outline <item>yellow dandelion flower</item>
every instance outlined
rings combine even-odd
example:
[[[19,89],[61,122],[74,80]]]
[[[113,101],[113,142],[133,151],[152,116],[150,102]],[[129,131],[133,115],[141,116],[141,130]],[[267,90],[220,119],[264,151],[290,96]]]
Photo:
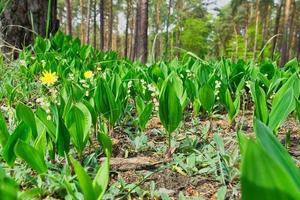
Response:
[[[84,73],[84,77],[87,79],[91,79],[94,75],[92,71],[89,70]]]
[[[41,80],[42,84],[49,86],[50,86],[56,83],[58,79],[57,74],[56,76],[56,72],[53,72],[53,73],[50,71],[45,71],[41,74],[43,75],[40,78],[40,82]]]

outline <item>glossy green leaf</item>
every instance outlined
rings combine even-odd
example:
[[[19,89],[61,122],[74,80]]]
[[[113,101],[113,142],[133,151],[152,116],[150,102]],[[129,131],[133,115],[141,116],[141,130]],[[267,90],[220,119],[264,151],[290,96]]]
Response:
[[[3,151],[2,153],[5,160],[9,165],[13,165],[14,162],[16,158],[16,156],[14,152],[14,148],[16,144],[19,139],[26,141],[28,141],[31,136],[31,130],[28,126],[28,125],[23,122],[21,122],[16,128],[11,136],[9,137],[7,142],[3,149]]]
[[[17,118],[21,121],[23,121],[31,128],[33,137],[36,138],[38,134],[37,132],[37,128],[34,114],[31,109],[27,106],[21,103],[19,103],[16,108],[16,112]]]
[[[205,110],[209,113],[212,111],[215,101],[215,96],[214,91],[210,85],[208,84],[206,84],[202,86],[199,91],[199,99],[201,103],[201,104]]]
[[[19,139],[14,148],[14,151],[16,155],[24,160],[29,166],[35,170],[40,174],[46,173],[47,171],[47,166],[43,155],[37,150],[25,142],[24,142],[20,140]]]
[[[170,135],[179,125],[182,119],[182,109],[179,98],[178,97],[174,87],[168,80],[165,82],[159,97],[159,116],[162,123],[164,127]]]
[[[0,142],[3,148],[7,142],[9,137],[9,133],[7,128],[5,120],[1,112],[0,113]]]
[[[91,179],[84,169],[79,163],[79,162],[75,160],[75,159],[71,157],[70,159],[74,168],[76,174],[79,181],[80,187],[83,193],[84,197],[85,200],[97,200],[95,192],[93,188],[92,180]]]
[[[152,103],[149,103],[144,109],[140,115],[139,114],[138,120],[140,128],[143,130],[145,129],[146,125],[149,120],[151,116],[153,107]]]
[[[106,134],[102,132],[98,134],[97,137],[98,140],[102,146],[104,152],[106,156],[110,159],[112,154],[112,142],[109,136]]]
[[[79,152],[80,153],[82,153],[88,138],[88,134],[90,130],[92,123],[91,115],[89,111],[84,104],[80,103],[78,103],[71,108],[66,117],[66,126],[68,129],[73,143]]]
[[[285,92],[282,96],[281,99],[274,104],[272,105],[272,109],[269,115],[269,121],[268,126],[273,130],[277,130],[278,127],[285,121],[289,114],[293,111],[295,107],[294,96],[293,88],[291,88]]]
[[[102,165],[98,171],[93,181],[93,186],[96,196],[98,200],[101,200],[107,188],[109,181],[109,158],[106,158]]]

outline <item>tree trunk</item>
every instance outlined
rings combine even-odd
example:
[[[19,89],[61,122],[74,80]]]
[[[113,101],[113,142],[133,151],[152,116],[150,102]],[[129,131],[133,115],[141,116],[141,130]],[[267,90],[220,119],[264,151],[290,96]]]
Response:
[[[274,58],[274,56],[277,44],[277,38],[279,38],[275,35],[278,35],[279,31],[280,20],[281,16],[282,4],[281,2],[277,10],[276,18],[275,22],[274,35],[275,37],[273,41],[272,50],[272,54],[271,56],[273,60]]]
[[[248,45],[248,34],[249,18],[249,11],[250,9],[249,2],[246,2],[245,5],[246,9],[245,22],[245,36],[244,41],[245,39],[245,46],[244,59],[247,59]]]
[[[44,37],[48,37],[51,33],[55,33],[58,29],[59,25],[59,21],[57,18],[57,0],[52,0],[50,5],[51,10],[49,18],[49,27],[47,28],[48,2],[48,1],[37,0],[25,1],[15,0],[11,0],[3,13],[0,17],[0,44],[3,40],[6,47],[2,48],[3,52],[8,52],[12,49],[11,47],[13,46],[19,49],[32,43],[34,39],[33,31],[39,35]],[[15,57],[18,55],[14,52]],[[33,24],[31,20],[31,19],[33,19]],[[46,34],[48,29],[48,35]]]
[[[157,37],[155,43],[155,60],[159,59],[161,53],[160,49],[161,51],[161,38],[160,31],[161,19],[160,15],[161,5],[161,0],[157,0],[156,3],[155,8],[156,12],[155,15],[156,13],[155,20],[155,34],[157,34]]]
[[[104,15],[104,0],[100,0],[100,7],[99,5],[100,9],[100,49],[103,50],[104,50],[104,28],[105,24]]]
[[[136,23],[137,29],[136,27],[137,32],[136,37],[137,37],[136,42],[137,40],[136,49],[137,49],[136,53],[136,57],[141,60],[142,63],[146,63],[147,62],[148,50],[148,7],[148,0],[139,0],[138,6],[137,17],[137,25]]]
[[[125,37],[125,44],[124,53],[124,57],[128,57],[129,53],[128,55],[128,48],[129,50],[128,45],[129,43],[128,39],[129,25],[129,21],[131,13],[131,0],[127,0],[127,4],[126,19]]]
[[[290,12],[291,0],[286,0],[285,6],[284,19],[284,30],[283,41],[281,51],[281,56],[280,65],[283,66],[288,60],[287,49],[288,51],[288,46],[287,41],[288,43],[289,27],[289,18]]]
[[[135,60],[137,58],[138,52],[137,54],[138,48],[139,37],[140,27],[140,19],[141,21],[140,16],[141,16],[140,12],[140,9],[141,5],[140,7],[141,2],[140,1],[142,0],[138,0],[136,9],[135,22],[135,27],[134,40],[133,51],[131,60]]]
[[[81,19],[80,28],[80,38],[82,43],[84,44],[85,42],[86,37],[85,36],[85,32],[86,34],[85,29],[86,29],[85,24],[85,18],[84,20],[85,15],[84,0],[80,0],[80,15]]]
[[[295,25],[296,9],[296,2],[294,1],[292,5],[292,10],[290,24],[290,29],[289,42],[290,46],[289,44],[288,52],[287,54],[289,60],[293,55],[294,45],[294,42],[295,44],[294,39],[296,37],[294,37],[296,33],[295,30]]]
[[[72,10],[71,1],[69,0],[65,0],[66,8],[66,16],[67,14],[66,18],[68,19],[66,19],[67,23],[66,21],[67,27],[67,34],[72,35]]]
[[[93,15],[93,44],[94,48],[97,48],[97,0],[94,0],[93,3],[93,12],[94,10]]]
[[[113,17],[114,19],[113,12],[113,0],[110,0],[109,15],[109,24],[108,28],[109,32],[108,33],[108,50],[112,50],[112,45],[113,29]]]
[[[85,36],[86,36],[85,41],[86,44],[89,44],[90,42],[90,26],[91,10],[91,0],[88,0],[87,5],[88,3],[87,8],[87,13],[86,17],[87,25],[86,25],[87,27],[85,31],[86,31]]]
[[[259,7],[260,1],[258,0],[256,0],[256,4],[255,8],[256,12],[255,29],[254,48],[253,46],[254,61],[256,58],[257,42],[258,38],[259,30],[259,23],[260,11]]]
[[[269,40],[268,39],[269,31],[268,33],[269,27],[270,16],[272,12],[272,8],[270,4],[268,4],[267,7],[264,21],[263,25],[262,40],[261,45],[261,49],[263,49],[265,45],[265,41]],[[263,60],[264,56],[264,52],[263,51],[261,57]]]
[[[169,31],[170,19],[172,4],[173,4],[172,2],[174,1],[170,0],[169,0],[168,11],[166,26],[166,30],[165,45],[165,58],[168,58],[169,40]]]

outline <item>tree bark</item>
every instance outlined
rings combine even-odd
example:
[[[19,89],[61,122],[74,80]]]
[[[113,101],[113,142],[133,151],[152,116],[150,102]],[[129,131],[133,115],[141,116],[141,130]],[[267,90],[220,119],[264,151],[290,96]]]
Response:
[[[168,11],[166,26],[166,30],[165,43],[165,58],[168,58],[169,40],[169,31],[170,19],[172,4],[173,4],[172,2],[174,1],[170,0],[169,0]]]
[[[85,42],[86,37],[85,36],[86,32],[85,31],[86,27],[85,26],[85,18],[84,20],[85,15],[84,0],[80,0],[80,15],[81,19],[80,28],[80,38],[82,43],[84,44]]]
[[[139,16],[139,21],[140,23],[138,25],[139,28],[138,35],[137,56],[138,59],[139,57],[142,63],[146,63],[147,62],[148,50],[148,0],[139,0],[140,9]]]
[[[289,18],[290,12],[291,0],[286,0],[285,6],[284,19],[284,30],[283,41],[281,51],[281,56],[280,65],[283,66],[288,60],[287,49],[288,51],[288,46],[287,41],[288,43],[289,29]]]
[[[275,25],[274,32],[274,36],[277,35],[278,35],[279,31],[280,19],[281,17],[282,3],[280,3],[279,7],[278,7],[276,16]],[[274,59],[274,56],[277,44],[277,40],[278,36],[276,36],[273,41],[272,50],[272,59]]]
[[[66,22],[67,26],[67,34],[71,35],[72,37],[72,8],[71,1],[69,0],[65,0],[66,8],[66,13],[67,17],[66,15],[67,20],[66,18],[67,24]]]
[[[0,44],[4,41],[4,45],[11,46],[18,48],[32,44],[35,36],[34,32],[40,36],[47,37],[51,34],[55,33],[58,29],[59,25],[59,21],[57,18],[57,0],[52,0],[50,7],[51,9],[49,21],[49,26],[47,30],[48,1],[42,0],[11,0],[3,13],[0,17]],[[9,47],[5,47],[1,49],[5,52],[8,52],[12,49]],[[16,51],[14,51],[15,58],[17,55]],[[48,35],[46,34],[48,29]]]
[[[109,15],[109,25],[108,30],[109,28],[108,39],[108,50],[112,50],[112,45],[113,29],[113,20],[114,16],[113,15],[113,0],[110,0]]]
[[[161,37],[160,33],[161,19],[160,13],[161,7],[161,0],[157,0],[156,3],[155,8],[156,12],[155,15],[156,13],[155,20],[155,31],[157,35],[158,33],[155,43],[155,60],[159,59],[161,52]]]
[[[100,10],[100,49],[103,50],[104,50],[104,28],[105,24],[104,13],[104,0],[100,0],[100,6],[99,4]]]
[[[132,56],[131,60],[135,60],[137,57],[137,55],[139,39],[138,36],[139,38],[140,24],[140,6],[141,2],[140,1],[142,0],[138,0],[136,10],[135,21],[135,25],[134,42]]]
[[[260,10],[259,6],[260,2],[259,0],[256,0],[256,4],[255,8],[256,12],[255,29],[254,47],[253,46],[254,61],[256,58],[257,42],[258,38],[259,30],[259,24]]]
[[[97,0],[94,0],[93,3],[93,12],[94,10],[93,15],[93,44],[94,48],[97,48]]]
[[[90,42],[90,26],[91,10],[91,0],[88,0],[87,5],[88,3],[87,8],[87,12],[86,19],[87,23],[86,27],[87,25],[85,32],[86,30],[85,37],[86,35],[85,42],[87,44],[91,43]]]
[[[128,46],[129,42],[128,39],[129,25],[129,21],[131,13],[131,0],[127,0],[127,4],[126,19],[125,35],[125,44],[124,53],[124,57],[128,57],[129,53],[128,55],[128,50],[129,48],[128,49],[129,44]]]

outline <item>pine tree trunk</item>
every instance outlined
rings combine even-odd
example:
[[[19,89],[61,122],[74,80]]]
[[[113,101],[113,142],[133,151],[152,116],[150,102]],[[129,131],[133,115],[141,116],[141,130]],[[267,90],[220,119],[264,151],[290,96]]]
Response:
[[[273,60],[274,58],[274,56],[277,44],[277,38],[276,34],[277,36],[279,32],[280,19],[281,17],[282,3],[281,3],[278,8],[277,11],[275,23],[274,34],[274,36],[276,36],[273,41],[272,50],[272,54],[271,56]]]
[[[168,11],[166,26],[166,30],[165,45],[165,58],[168,58],[169,40],[169,33],[170,19],[172,4],[173,4],[172,2],[174,1],[170,0],[169,0]]]
[[[66,13],[67,17],[66,15],[67,21],[67,34],[72,35],[72,8],[71,1],[69,0],[65,0],[66,8]]]
[[[148,50],[148,0],[139,0],[140,4],[139,21],[141,23],[137,24],[139,25],[138,37],[137,54],[137,58],[141,58],[140,59],[142,63],[146,63],[147,62]]]
[[[58,29],[59,25],[59,21],[57,18],[57,0],[51,0],[51,9],[48,29],[47,26],[48,1],[37,0],[25,1],[15,0],[11,0],[3,13],[0,17],[0,43],[5,40],[4,45],[13,46],[19,49],[32,43],[35,36],[34,32],[44,37],[49,36],[51,33],[55,33]],[[11,52],[11,47],[5,47],[1,49],[5,52]],[[14,52],[15,57],[18,55]],[[48,30],[48,35],[46,35],[47,31]],[[31,19],[33,19],[33,24],[31,20]]]
[[[127,4],[126,19],[125,35],[125,44],[124,53],[124,57],[128,57],[128,50],[129,48],[128,49],[129,44],[128,46],[129,42],[128,39],[129,25],[129,21],[131,13],[131,0],[127,0]]]
[[[94,0],[93,3],[93,12],[94,10],[93,15],[93,44],[94,48],[97,48],[97,0]]]
[[[134,39],[133,51],[131,60],[135,60],[137,58],[138,52],[137,54],[138,48],[139,37],[140,27],[140,6],[141,2],[140,1],[142,0],[138,0],[136,10],[135,20],[135,24]]]
[[[108,33],[108,50],[112,50],[112,45],[113,29],[113,16],[114,18],[113,13],[113,0],[110,0],[109,15],[109,22],[108,26],[109,24],[108,28],[109,32]]]
[[[288,46],[287,41],[288,43],[289,29],[289,18],[290,12],[291,0],[286,0],[285,4],[284,21],[284,30],[283,41],[281,51],[281,56],[280,65],[283,66],[288,60],[287,49],[288,51]]]
[[[253,48],[254,60],[256,59],[257,43],[259,31],[259,23],[260,11],[259,7],[260,1],[258,0],[256,0],[256,4],[255,8],[256,12],[255,29],[254,47]]]
[[[155,31],[157,35],[158,33],[155,43],[155,60],[159,59],[161,53],[160,49],[161,51],[161,37],[160,33],[161,19],[160,14],[161,4],[161,0],[157,0],[156,3],[155,8],[156,12],[155,15],[156,13],[155,22]]]
[[[100,0],[100,6],[99,4],[100,10],[100,49],[103,50],[104,50],[104,28],[105,24],[104,11],[105,7],[104,9],[104,0]]]
[[[270,17],[272,10],[270,3],[269,5],[268,3],[267,7],[264,21],[263,26],[262,36],[261,49],[263,49],[265,45],[265,42],[268,38],[268,33],[269,25]],[[264,56],[264,52],[263,51],[261,57],[263,60]]]
[[[86,27],[85,26],[85,18],[84,20],[85,15],[84,0],[80,0],[80,15],[81,19],[80,28],[80,38],[82,43],[84,44],[85,42],[86,37],[85,36],[86,32],[85,31]]]
[[[289,60],[293,55],[292,56],[293,52],[294,48],[293,49],[294,45],[294,35],[296,34],[295,31],[295,25],[296,9],[296,2],[293,2],[292,6],[292,10],[290,24],[290,34],[288,39],[289,43],[288,53],[287,54]]]
[[[85,32],[86,30],[85,37],[86,35],[85,42],[87,44],[91,43],[90,42],[90,26],[91,10],[91,0],[88,0],[87,5],[87,11],[86,20],[87,22],[86,27],[87,25]]]

